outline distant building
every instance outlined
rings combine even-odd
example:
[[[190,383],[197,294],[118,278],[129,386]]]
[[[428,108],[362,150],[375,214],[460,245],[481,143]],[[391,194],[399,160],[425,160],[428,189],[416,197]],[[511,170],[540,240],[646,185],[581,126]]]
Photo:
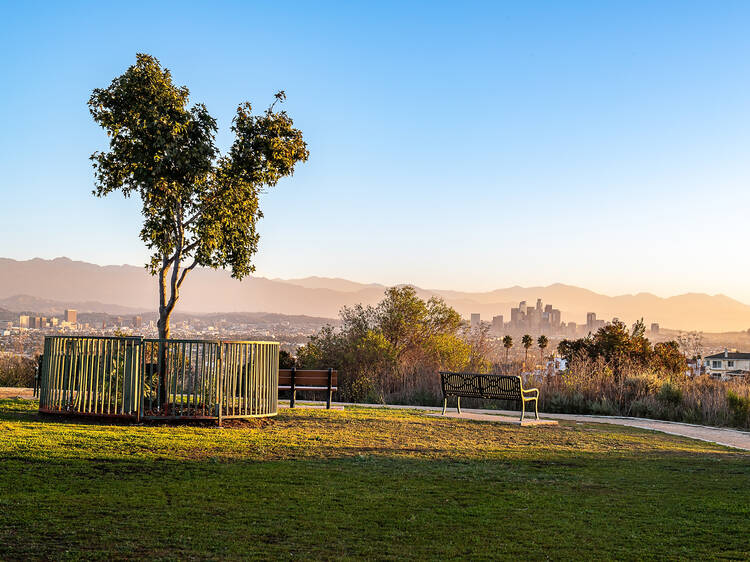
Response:
[[[659,330],[660,328],[658,323],[652,323],[650,327],[650,331],[652,335],[657,335],[659,334]]]
[[[736,377],[744,377],[750,375],[750,353],[744,353],[734,350],[730,351],[725,348],[724,352],[708,356],[704,358],[704,364],[706,373],[714,377],[723,380],[729,380]]]
[[[30,317],[27,315],[20,315],[19,318],[19,326],[22,328],[29,328],[30,326]]]
[[[492,323],[492,332],[497,335],[501,335],[504,330],[504,319],[503,315],[493,316]]]
[[[470,317],[470,326],[471,330],[479,329],[481,323],[480,314],[478,313],[472,313]]]
[[[133,327],[137,329],[141,328],[142,324],[142,317],[140,316],[134,316],[133,321]]]
[[[76,324],[77,322],[77,310],[73,309],[65,309],[64,314],[65,322],[67,322],[71,324]]]
[[[542,299],[538,298],[534,307],[529,307],[526,301],[520,301],[518,307],[511,308],[510,321],[506,329],[512,333],[527,332],[531,334],[560,334],[562,325],[561,313],[559,309],[555,309],[551,304],[543,304]]]
[[[557,309],[551,309],[549,313],[549,324],[553,330],[559,330],[561,323],[561,311]]]
[[[520,308],[511,308],[511,318],[510,322],[511,324],[511,328],[515,329],[520,323],[521,321],[521,315]]]
[[[587,313],[586,327],[588,331],[594,331],[596,328],[596,313],[594,312],[591,312]]]

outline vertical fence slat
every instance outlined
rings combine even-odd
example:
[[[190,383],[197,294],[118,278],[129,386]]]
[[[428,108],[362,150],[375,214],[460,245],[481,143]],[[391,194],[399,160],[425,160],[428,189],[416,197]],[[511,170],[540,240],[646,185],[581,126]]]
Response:
[[[112,406],[112,360],[113,344],[112,340],[107,340],[106,343],[105,367],[106,371],[105,377],[107,388],[107,414],[111,414]]]
[[[201,398],[200,402],[201,406],[201,415],[205,416],[206,399],[205,378],[206,346],[205,342],[201,344]]]

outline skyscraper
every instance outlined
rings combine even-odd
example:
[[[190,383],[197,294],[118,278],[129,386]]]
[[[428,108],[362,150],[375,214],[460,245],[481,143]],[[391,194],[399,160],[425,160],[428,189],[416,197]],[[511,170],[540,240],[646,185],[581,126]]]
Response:
[[[560,328],[561,322],[561,311],[558,309],[551,309],[549,315],[549,323],[551,328],[556,330]]]
[[[588,313],[587,314],[587,320],[586,324],[587,330],[592,331],[596,328],[596,313],[594,312],[590,312]]]
[[[73,309],[65,309],[64,313],[65,321],[71,324],[76,324],[77,322],[77,310]]]
[[[470,327],[472,330],[479,329],[481,321],[480,318],[480,314],[478,313],[472,313],[470,319]]]

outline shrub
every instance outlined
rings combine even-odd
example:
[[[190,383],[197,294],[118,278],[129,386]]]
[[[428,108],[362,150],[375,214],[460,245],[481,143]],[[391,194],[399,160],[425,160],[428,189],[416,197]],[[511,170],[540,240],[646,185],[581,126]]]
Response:
[[[34,386],[34,382],[36,363],[34,359],[8,353],[0,353],[0,386],[29,388]]]
[[[544,409],[548,410],[552,412],[586,414],[589,410],[587,401],[582,393],[578,392],[568,393],[562,393],[558,392],[552,394],[547,402]]]
[[[741,427],[745,427],[750,425],[750,397],[744,397],[732,390],[727,391],[727,400],[728,406],[733,418],[734,424]]]
[[[613,416],[618,414],[617,407],[606,398],[601,399],[603,400],[592,402],[590,408],[592,414],[609,416]]]
[[[629,415],[634,417],[653,418],[661,418],[661,410],[652,397],[646,397],[633,401],[630,405]]]
[[[625,394],[624,396],[627,401],[632,401],[642,397],[650,395],[654,393],[659,389],[661,382],[658,377],[651,372],[645,372],[626,377],[623,383]]]
[[[661,386],[656,396],[659,401],[666,405],[674,407],[678,406],[682,399],[682,392],[680,388],[669,382],[664,382]]]

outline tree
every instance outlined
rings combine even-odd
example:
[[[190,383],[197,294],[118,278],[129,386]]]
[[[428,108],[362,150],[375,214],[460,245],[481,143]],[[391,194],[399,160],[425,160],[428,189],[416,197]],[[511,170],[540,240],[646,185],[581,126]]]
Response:
[[[702,332],[694,331],[685,333],[681,332],[678,336],[677,341],[679,346],[686,358],[693,359],[698,359],[702,357],[703,353],[703,336]]]
[[[544,360],[543,354],[546,347],[548,346],[549,342],[548,338],[544,335],[540,335],[538,339],[537,338],[537,343],[540,350],[540,360],[543,364]]]
[[[284,350],[279,350],[279,369],[290,369],[296,366],[295,359],[288,351]]]
[[[528,358],[528,354],[529,350],[533,344],[533,340],[531,336],[525,333],[522,338],[522,344],[525,349],[524,370],[526,367],[527,360]]]
[[[671,341],[655,343],[652,358],[652,363],[655,368],[672,375],[676,375],[683,376],[687,370],[687,360],[680,350],[680,346],[677,341],[671,340]]]
[[[645,326],[641,320],[635,323],[630,331],[624,323],[617,321],[608,324],[598,330],[596,334],[575,340],[562,340],[557,349],[560,354],[569,364],[575,358],[596,360],[602,358],[611,368],[614,376],[617,381],[628,368],[653,366],[661,370],[676,373],[684,373],[686,366],[684,358],[680,352],[680,343],[672,341],[658,344],[652,349],[651,343],[645,336]]]
[[[188,273],[196,267],[230,268],[233,278],[241,279],[255,270],[252,260],[258,246],[257,220],[262,216],[258,198],[266,187],[273,186],[283,177],[292,175],[296,164],[308,159],[308,151],[300,130],[294,128],[292,120],[284,111],[275,111],[275,105],[285,100],[284,91],[277,93],[273,104],[261,115],[253,115],[250,103],[239,104],[231,129],[236,137],[227,155],[220,156],[214,142],[218,124],[202,103],[188,108],[189,90],[173,84],[170,71],[162,67],[155,57],[138,53],[136,63],[104,89],[94,89],[88,104],[91,116],[109,135],[109,152],[96,152],[91,156],[96,178],[95,195],[102,197],[119,190],[127,197],[135,193],[140,195],[144,220],[140,236],[151,252],[148,270],[158,278],[159,298],[158,338],[167,340],[170,335],[170,316],[179,298],[179,293]]]
[[[337,330],[328,325],[312,336],[297,352],[298,365],[303,368],[336,368],[341,372],[340,391],[348,400],[382,400],[394,396],[404,397],[435,390],[436,372],[442,370],[485,369],[486,365],[482,353],[487,340],[486,335],[478,334],[479,339],[467,340],[461,337],[461,316],[440,298],[420,299],[412,286],[388,288],[385,292],[385,298],[376,306],[357,305],[343,308],[340,313],[341,325]]]
[[[510,350],[513,346],[513,338],[509,335],[505,335],[502,340],[503,346],[505,348],[506,352],[506,363],[509,359],[509,352]]]

